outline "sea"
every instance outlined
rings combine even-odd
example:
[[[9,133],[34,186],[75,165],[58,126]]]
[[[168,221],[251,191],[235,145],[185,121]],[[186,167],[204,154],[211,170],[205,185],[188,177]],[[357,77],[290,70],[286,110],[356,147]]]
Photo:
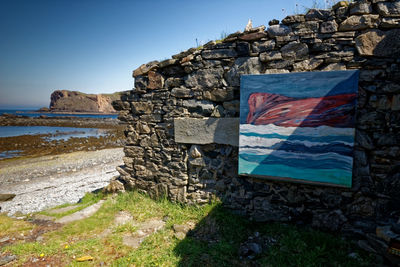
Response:
[[[106,118],[115,119],[119,116],[116,114],[80,114],[60,113],[53,113],[41,112],[37,112],[37,110],[23,109],[0,109],[0,116],[4,114],[20,115],[24,116],[33,117],[38,117],[44,115],[50,117],[63,117],[68,116],[72,117],[91,118]]]
[[[91,128],[60,127],[60,126],[55,127],[49,126],[0,126],[0,138],[27,135],[33,135],[42,134],[49,135],[46,137],[49,141],[54,140],[67,140],[73,137],[97,137],[107,135],[107,130],[103,129]],[[38,117],[44,115],[50,117],[64,117],[69,116],[69,117],[92,118],[117,119],[117,114],[76,114],[58,113],[36,112],[36,110],[8,109],[0,109],[0,115],[6,114],[19,115],[31,117]],[[5,158],[10,158],[16,156],[21,151],[0,151],[0,159]]]

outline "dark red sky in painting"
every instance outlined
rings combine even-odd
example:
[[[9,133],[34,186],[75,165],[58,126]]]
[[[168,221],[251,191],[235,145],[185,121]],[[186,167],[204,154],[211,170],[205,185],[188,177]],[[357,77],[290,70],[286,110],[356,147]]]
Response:
[[[323,125],[337,127],[354,127],[353,119],[356,94],[344,94],[315,98],[308,98],[302,99],[287,97],[279,94],[263,93],[252,93],[249,98],[248,102],[249,108],[249,112],[247,118],[247,123],[256,125],[273,124],[278,126],[293,127],[315,127]]]

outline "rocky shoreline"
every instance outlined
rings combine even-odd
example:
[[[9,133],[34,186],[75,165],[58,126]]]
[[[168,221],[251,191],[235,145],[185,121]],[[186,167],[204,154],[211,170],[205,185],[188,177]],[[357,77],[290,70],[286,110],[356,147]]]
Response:
[[[87,193],[105,187],[115,175],[119,175],[115,168],[122,164],[123,148],[113,148],[87,152],[77,152],[58,155],[46,156],[27,159],[16,159],[12,162],[8,161],[0,161],[0,194],[14,194],[16,195],[12,200],[0,203],[0,212],[4,212],[10,215],[21,213],[25,214],[39,211],[62,204],[76,202]]]
[[[56,126],[86,128],[98,128],[107,129],[114,128],[119,126],[121,122],[115,119],[107,118],[93,118],[70,116],[65,116],[49,117],[45,115],[42,115],[38,117],[30,117],[22,115],[6,114],[0,115],[0,126]],[[77,114],[87,114],[85,113],[74,113]]]
[[[78,137],[73,137],[61,139],[51,137],[66,134],[62,132],[4,137],[0,137],[0,154],[12,151],[18,151],[10,158],[0,158],[0,194],[15,194],[14,198],[0,203],[1,212],[6,212],[9,216],[18,213],[31,213],[66,203],[76,202],[87,193],[106,186],[114,176],[118,175],[116,167],[123,164],[122,160],[123,154],[122,146],[124,142],[123,131],[124,125],[119,124],[119,120],[104,118],[60,117],[30,117],[19,115],[11,115],[3,114],[0,118],[0,126],[42,126],[104,129],[104,133],[100,136]]]
[[[46,134],[26,135],[6,137],[0,137],[0,153],[4,153],[8,151],[19,151],[12,159],[0,159],[0,161],[11,161],[15,158],[28,157],[35,157],[47,155],[54,155],[79,151],[93,151],[101,149],[122,147],[124,138],[123,133],[124,125],[121,125],[118,120],[105,118],[91,118],[69,117],[30,117],[18,115],[9,115],[3,114],[0,118],[0,126],[41,126],[64,127],[87,128],[97,128],[106,130],[103,135],[96,137],[92,136],[88,137],[72,137],[68,139],[52,139],[52,134]]]

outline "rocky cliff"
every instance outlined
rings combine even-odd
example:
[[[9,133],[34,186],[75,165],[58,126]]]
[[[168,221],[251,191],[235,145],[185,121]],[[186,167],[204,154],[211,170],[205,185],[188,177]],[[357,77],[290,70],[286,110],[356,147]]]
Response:
[[[112,94],[87,94],[80,92],[76,91],[60,90],[55,90],[51,95],[50,110],[56,112],[73,112],[108,113],[113,113],[117,111],[112,107],[111,102],[121,97],[119,92]]]

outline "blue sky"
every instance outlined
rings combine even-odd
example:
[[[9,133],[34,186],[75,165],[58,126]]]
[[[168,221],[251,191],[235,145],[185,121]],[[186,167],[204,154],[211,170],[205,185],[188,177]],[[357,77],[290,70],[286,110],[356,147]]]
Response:
[[[280,19],[297,11],[304,11],[304,6],[311,7],[314,0],[283,0],[279,1],[263,0],[204,0],[200,1],[184,0],[152,1],[114,0],[0,0],[0,108],[37,108],[49,105],[50,95],[56,89],[76,90],[88,93],[108,93],[131,89],[133,85],[132,71],[142,64],[154,60],[162,60],[196,45],[196,40],[201,43],[220,38],[222,34],[244,29],[248,19],[252,19],[253,26],[266,25],[273,18]]]

